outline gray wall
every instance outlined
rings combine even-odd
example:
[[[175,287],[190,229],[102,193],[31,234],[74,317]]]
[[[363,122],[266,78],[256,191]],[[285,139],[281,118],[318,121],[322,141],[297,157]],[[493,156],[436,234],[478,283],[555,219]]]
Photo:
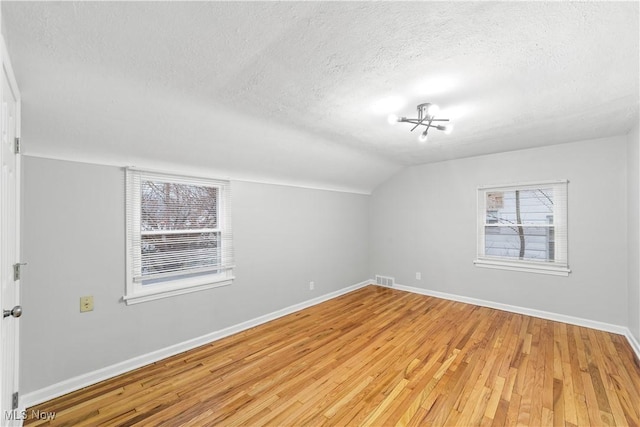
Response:
[[[635,338],[640,342],[640,221],[640,155],[639,126],[637,123],[627,136],[628,203],[628,326]]]
[[[28,393],[64,380],[215,331],[354,284],[367,279],[368,215],[368,196],[244,182],[232,182],[234,240],[236,252],[236,280],[233,285],[130,306],[120,302],[125,284],[124,172],[120,168],[29,157],[23,159],[23,259],[28,263],[22,282],[22,303],[26,311],[21,320],[21,393]],[[95,295],[95,311],[79,313],[79,296]],[[315,281],[315,291],[308,290],[310,280]]]
[[[245,321],[359,282],[376,274],[393,275],[400,284],[605,322],[629,326],[636,337],[640,337],[640,259],[639,255],[640,223],[638,214],[640,154],[637,125],[630,135],[410,167],[382,185],[370,196],[233,181],[233,217],[237,267],[234,285],[131,306],[120,303],[124,287],[124,173],[120,168],[29,157],[23,158],[23,258],[27,263],[22,282],[22,302],[26,312],[21,321],[21,388],[22,394]],[[476,189],[478,185],[557,179],[569,178],[569,263],[573,271],[568,278],[473,267],[476,247]],[[95,311],[79,313],[79,296],[95,295]],[[312,279],[317,286],[314,292],[307,288]],[[419,270],[423,280],[414,279]]]
[[[622,136],[416,166],[408,168],[376,189],[372,195],[370,214],[370,275],[381,274],[395,277],[398,283],[431,290],[621,325],[627,325],[627,215],[626,138]],[[569,236],[568,251],[571,274],[565,277],[479,268],[473,265],[476,253],[476,195],[478,186],[565,178],[569,180]],[[422,280],[416,280],[415,272],[422,272]]]

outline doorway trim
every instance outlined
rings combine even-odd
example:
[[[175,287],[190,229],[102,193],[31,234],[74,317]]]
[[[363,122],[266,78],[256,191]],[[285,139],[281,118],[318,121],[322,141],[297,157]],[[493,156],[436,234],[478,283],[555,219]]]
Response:
[[[21,97],[4,38],[0,33],[0,63],[7,78],[9,87],[15,99],[15,131],[16,145],[21,135]],[[15,164],[15,206],[8,206],[13,211],[14,219],[13,224],[9,225],[14,227],[15,233],[15,260],[9,260],[10,263],[20,265],[21,255],[21,219],[20,215],[21,197],[21,155],[16,147]],[[13,373],[0,372],[0,381],[4,382],[6,377],[11,375],[12,389],[17,393],[19,389],[19,371],[20,323],[18,320],[15,325],[15,342],[13,358]],[[23,407],[19,398],[17,408],[4,408],[1,403],[5,401],[6,396],[0,396],[0,416],[4,425],[21,425]],[[20,297],[20,284],[19,276],[15,276],[16,295],[15,299],[19,305]],[[0,293],[0,307],[7,308],[14,305],[15,301],[4,302]],[[14,412],[11,420],[5,418],[5,411]],[[0,200],[5,200],[5,195],[0,185]],[[0,215],[4,215],[4,210],[0,208]],[[4,364],[0,363],[0,369],[4,369]],[[0,225],[5,219],[0,217]],[[0,393],[2,393],[2,387],[0,387]],[[0,335],[3,333],[0,328]],[[0,339],[5,339],[1,335]]]

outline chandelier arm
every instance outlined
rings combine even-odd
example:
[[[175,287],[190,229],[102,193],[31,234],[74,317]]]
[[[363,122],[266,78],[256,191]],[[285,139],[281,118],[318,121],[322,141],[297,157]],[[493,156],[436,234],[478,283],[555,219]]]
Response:
[[[398,122],[404,123],[405,122],[415,124],[422,124],[420,120],[418,119],[409,119],[405,117],[401,117],[403,118],[398,119]],[[434,121],[450,121],[450,119],[435,119],[435,118],[431,120]]]
[[[419,120],[415,119],[406,119],[401,122],[405,122],[417,125],[409,131],[413,131],[418,125],[428,126],[428,124],[426,123],[421,123]]]
[[[421,122],[416,123],[414,127],[409,131],[411,131],[415,130],[419,125],[424,125],[423,121],[424,122],[429,116],[426,116],[419,121]],[[430,121],[429,120],[429,124],[425,125],[428,128],[430,124],[432,122]]]
[[[436,127],[431,125],[433,124],[430,124],[434,121],[433,116],[429,121],[427,125],[426,124],[426,128],[425,133],[427,133],[429,128],[432,127]]]
[[[420,125],[427,126],[432,122],[447,122],[450,120],[448,119],[431,119],[428,124],[423,121],[427,119],[426,118],[422,120],[416,119],[408,119],[404,117],[398,122],[409,123],[416,125],[409,131],[412,131],[417,127]],[[429,127],[433,127],[435,126],[431,126]]]

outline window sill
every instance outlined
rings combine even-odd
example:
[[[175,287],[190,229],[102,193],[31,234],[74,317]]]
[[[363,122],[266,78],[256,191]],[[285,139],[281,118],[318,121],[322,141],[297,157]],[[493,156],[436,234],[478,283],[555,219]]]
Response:
[[[130,295],[123,296],[123,300],[127,305],[131,305],[165,298],[205,290],[225,286],[231,285],[235,277],[230,277],[220,281],[212,282],[190,287],[166,287],[143,291],[136,292]]]
[[[517,261],[498,260],[486,259],[478,259],[473,261],[477,267],[497,269],[535,273],[560,276],[568,276],[571,271],[567,266]]]

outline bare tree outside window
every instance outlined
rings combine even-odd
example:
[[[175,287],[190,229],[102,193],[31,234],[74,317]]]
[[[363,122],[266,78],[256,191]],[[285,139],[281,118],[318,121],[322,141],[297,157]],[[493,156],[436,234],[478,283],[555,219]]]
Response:
[[[571,271],[568,264],[568,180],[555,180],[531,183],[482,186],[478,188],[477,247],[477,257],[473,262],[478,267],[564,276],[568,276]]]
[[[196,272],[201,269],[209,271],[220,264],[220,238],[218,204],[219,189],[215,187],[182,184],[167,182],[143,181],[141,188],[141,235],[142,275],[146,276],[179,271],[187,271]]]
[[[537,189],[520,189],[486,193],[485,250],[486,255],[525,260],[535,260],[554,261],[553,245],[554,227],[553,217],[554,213],[553,188],[541,188]]]

